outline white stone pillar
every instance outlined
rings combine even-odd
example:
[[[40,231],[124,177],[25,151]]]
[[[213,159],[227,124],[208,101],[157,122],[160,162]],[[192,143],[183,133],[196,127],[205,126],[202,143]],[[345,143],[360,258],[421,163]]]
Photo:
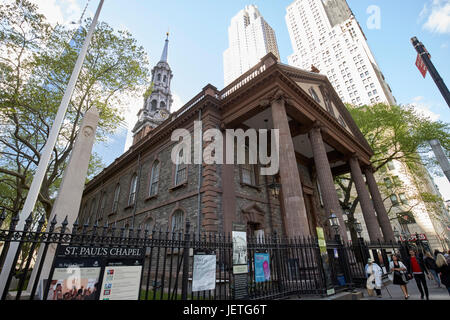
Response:
[[[84,117],[71,154],[68,164],[64,173],[60,188],[49,219],[49,223],[55,215],[60,226],[66,216],[68,223],[66,233],[70,233],[73,224],[77,219],[79,211],[87,173],[90,160],[99,118],[99,111],[93,107],[87,111]],[[56,245],[50,245],[47,252],[40,277],[40,279],[47,279],[54,257]],[[27,292],[31,293],[32,288],[38,267],[42,257],[43,246],[41,246],[38,255],[35,265],[28,284]],[[48,222],[47,231],[50,225]]]

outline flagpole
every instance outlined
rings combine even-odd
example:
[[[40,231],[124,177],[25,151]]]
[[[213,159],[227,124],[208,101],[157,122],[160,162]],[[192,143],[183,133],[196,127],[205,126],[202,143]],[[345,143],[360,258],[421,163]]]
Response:
[[[21,231],[25,224],[25,220],[29,214],[33,212],[41,187],[44,178],[50,161],[53,149],[55,145],[72,95],[88,49],[93,35],[104,0],[100,0],[97,10],[91,24],[82,48],[77,60],[57,113],[46,143],[42,151],[39,163],[35,173],[26,199],[23,208],[19,214],[19,219],[16,230]],[[19,242],[11,242],[0,277],[0,292],[10,289],[6,287],[7,282],[12,266],[14,258],[18,248]]]

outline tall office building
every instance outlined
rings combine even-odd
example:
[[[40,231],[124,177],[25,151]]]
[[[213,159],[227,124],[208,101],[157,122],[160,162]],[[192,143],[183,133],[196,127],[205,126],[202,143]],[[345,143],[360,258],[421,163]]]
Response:
[[[236,16],[232,18],[231,23],[228,29],[229,39],[229,48],[225,50],[223,57],[224,59],[224,84],[226,86],[255,65],[268,53],[272,52],[280,61],[280,57],[276,40],[275,32],[264,19],[255,5],[250,5],[241,10]]]
[[[287,7],[286,20],[294,52],[288,59],[289,64],[302,69],[311,70],[314,65],[322,74],[326,74],[342,101],[356,105],[372,104],[382,102],[392,104],[396,103],[391,90],[378,66],[366,40],[364,33],[345,0],[296,0]]]

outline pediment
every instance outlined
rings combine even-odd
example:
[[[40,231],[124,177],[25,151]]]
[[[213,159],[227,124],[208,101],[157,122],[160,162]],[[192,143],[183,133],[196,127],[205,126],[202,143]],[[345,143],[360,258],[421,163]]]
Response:
[[[341,100],[326,76],[321,74],[311,72],[285,65],[280,65],[283,73],[294,82],[306,94],[310,96],[320,107],[331,115],[337,121],[339,125],[352,135],[363,145],[369,149],[371,149],[343,102]]]

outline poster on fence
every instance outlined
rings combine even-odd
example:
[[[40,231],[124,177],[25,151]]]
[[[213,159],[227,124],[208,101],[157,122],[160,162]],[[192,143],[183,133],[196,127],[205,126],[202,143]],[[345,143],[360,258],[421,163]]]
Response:
[[[48,285],[48,289],[47,300],[138,300],[139,296],[143,263],[144,261],[144,248],[104,247],[94,246],[60,245],[57,250],[51,271],[51,279]]]
[[[71,263],[67,265],[59,264],[54,270],[52,279],[50,283],[47,300],[98,300],[98,287],[99,277],[101,269],[97,261],[88,260],[81,263]]]
[[[100,300],[138,300],[141,279],[142,265],[137,265],[131,266],[125,265],[117,266],[109,266],[105,267],[100,296]]]
[[[192,291],[195,292],[201,291],[214,290],[216,285],[216,255],[196,254],[194,257],[193,274],[192,287]]]
[[[255,282],[263,282],[270,281],[270,271],[269,254],[267,253],[255,253],[254,259],[255,269]]]
[[[318,238],[318,244],[320,249],[322,264],[322,266],[325,272],[325,279],[327,290],[327,295],[333,295],[335,292],[334,288],[332,287],[331,272],[329,263],[329,259],[327,251],[327,247],[323,228],[319,227],[316,227],[317,234]]]
[[[232,231],[233,251],[233,273],[235,274],[248,273],[247,246],[247,236],[246,232],[236,231]]]

